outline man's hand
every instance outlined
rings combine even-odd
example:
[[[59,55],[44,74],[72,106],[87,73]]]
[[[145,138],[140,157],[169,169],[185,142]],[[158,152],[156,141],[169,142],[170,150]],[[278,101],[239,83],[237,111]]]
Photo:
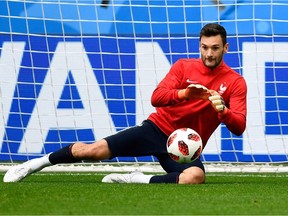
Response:
[[[178,94],[179,94],[179,98],[188,100],[191,99],[195,99],[208,100],[211,95],[209,90],[206,87],[199,84],[190,84],[186,89],[180,90]]]
[[[211,96],[210,95],[209,99],[213,107],[216,111],[216,112],[221,113],[223,113],[224,112],[226,108],[225,103],[223,99],[219,93],[213,90],[210,90]]]

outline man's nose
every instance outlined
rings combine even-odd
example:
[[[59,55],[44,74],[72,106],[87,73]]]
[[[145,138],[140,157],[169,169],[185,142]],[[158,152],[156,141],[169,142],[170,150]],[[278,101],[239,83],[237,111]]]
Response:
[[[207,57],[211,57],[213,53],[212,50],[213,49],[208,49],[207,52]]]

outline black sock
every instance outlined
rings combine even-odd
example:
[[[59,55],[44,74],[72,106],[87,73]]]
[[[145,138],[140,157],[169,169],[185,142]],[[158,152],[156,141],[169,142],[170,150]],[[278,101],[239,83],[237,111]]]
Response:
[[[152,177],[151,178],[149,183],[174,183],[178,184],[179,178],[180,173],[178,172],[171,172],[173,173],[169,173],[165,175],[156,175]]]
[[[49,160],[53,165],[63,163],[73,163],[81,161],[82,160],[77,159],[73,156],[71,152],[71,148],[73,145],[74,144],[67,146],[54,152],[49,155]]]

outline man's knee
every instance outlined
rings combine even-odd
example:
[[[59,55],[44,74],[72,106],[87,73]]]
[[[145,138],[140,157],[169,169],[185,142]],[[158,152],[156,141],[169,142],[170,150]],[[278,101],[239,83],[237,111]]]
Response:
[[[97,160],[101,160],[110,158],[111,154],[108,144],[106,140],[102,139],[91,144],[87,144],[80,142],[78,142],[73,145],[71,150],[74,157],[82,159],[88,159]]]
[[[201,184],[205,183],[205,172],[201,169],[198,167],[190,167],[182,172],[179,177],[179,184]]]

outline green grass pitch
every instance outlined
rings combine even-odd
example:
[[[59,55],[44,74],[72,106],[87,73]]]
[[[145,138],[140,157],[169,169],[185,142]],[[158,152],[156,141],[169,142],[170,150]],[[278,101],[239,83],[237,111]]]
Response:
[[[206,184],[198,185],[154,184],[105,184],[100,182],[104,174],[98,173],[77,173],[73,172],[59,173],[52,173],[40,172],[29,177],[21,182],[15,183],[0,183],[0,214],[3,215],[288,215],[287,205],[288,197],[288,174],[219,174],[207,173]],[[3,177],[4,173],[0,173],[1,180]]]

